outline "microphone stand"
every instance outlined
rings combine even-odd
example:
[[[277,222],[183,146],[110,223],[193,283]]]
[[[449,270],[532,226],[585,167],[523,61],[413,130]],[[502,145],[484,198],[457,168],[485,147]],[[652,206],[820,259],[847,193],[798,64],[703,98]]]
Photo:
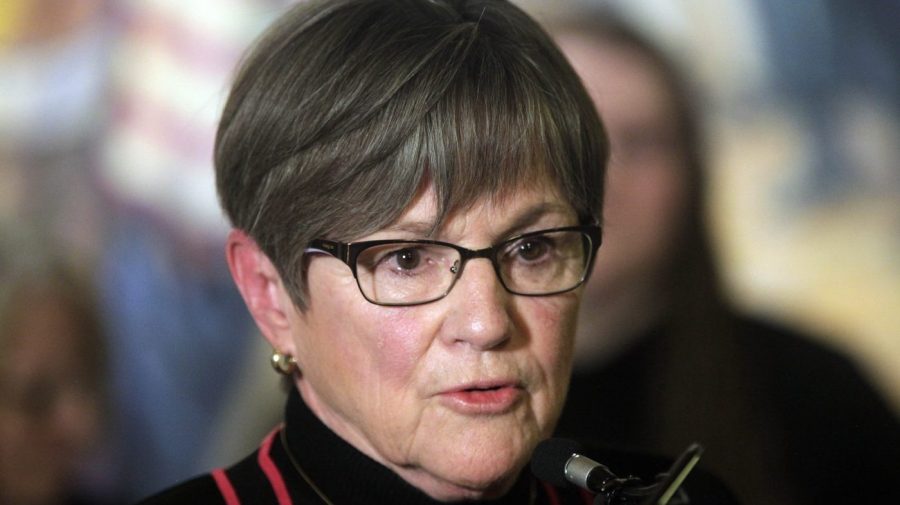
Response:
[[[604,479],[599,487],[600,491],[594,499],[593,505],[686,505],[691,502],[685,491],[679,487],[700,459],[703,449],[699,444],[694,443],[687,448],[676,460],[665,473],[659,475],[655,483],[648,485],[638,485],[641,481],[634,477],[619,478],[610,473],[608,478]]]

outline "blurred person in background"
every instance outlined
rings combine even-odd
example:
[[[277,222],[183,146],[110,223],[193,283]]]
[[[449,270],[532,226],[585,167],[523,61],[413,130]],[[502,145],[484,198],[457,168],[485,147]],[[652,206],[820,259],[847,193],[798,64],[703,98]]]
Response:
[[[218,244],[226,231],[212,189],[211,145],[217,116],[230,71],[241,50],[273,14],[277,1],[255,0],[197,1],[188,9],[177,3],[140,0],[9,0],[0,5],[0,221],[24,228],[45,230],[70,261],[89,271],[97,280],[99,317],[110,330],[110,395],[109,458],[98,471],[113,494],[123,493],[127,500],[193,470],[193,457],[205,442],[201,430],[218,415],[222,378],[211,373],[238,361],[242,342],[249,340],[251,325],[230,282]],[[139,464],[125,455],[142,454]]]
[[[127,499],[134,499],[173,481],[201,470],[197,455],[205,453],[211,425],[216,424],[235,376],[221,373],[241,365],[253,333],[251,320],[231,280],[220,248],[228,228],[215,196],[211,155],[216,126],[232,69],[244,48],[280,10],[284,0],[197,0],[186,4],[151,0],[112,1],[111,13],[116,25],[116,45],[112,52],[108,121],[96,167],[97,179],[110,213],[97,269],[104,317],[113,335],[111,355],[118,463],[114,470],[116,482]]]
[[[893,481],[900,466],[900,422],[849,359],[792,330],[735,312],[721,288],[704,218],[705,176],[700,132],[686,83],[666,55],[635,31],[607,16],[586,15],[555,25],[556,39],[583,79],[610,133],[611,161],[607,179],[609,197],[604,210],[604,242],[586,290],[579,321],[574,376],[558,433],[568,436],[597,439],[603,443],[671,453],[693,440],[704,442],[712,469],[726,480],[746,503],[900,503],[900,490]]]
[[[107,437],[100,440],[95,436],[102,418],[103,429],[108,427],[105,380],[109,379],[103,364],[106,344],[100,334],[100,308],[93,305],[94,295],[89,279],[95,253],[103,247],[102,207],[92,173],[106,109],[107,66],[112,37],[106,9],[109,0],[5,0],[0,3],[0,233],[0,391],[0,504],[74,503],[98,503],[98,496],[107,497],[104,462]],[[32,241],[27,231],[39,230],[41,239]]]
[[[85,464],[90,461],[98,444],[105,419],[106,393],[106,345],[91,286],[61,261],[48,258],[47,250],[13,249],[10,243],[4,243],[0,260],[0,505],[60,505],[100,503],[84,483]]]
[[[204,451],[206,426],[216,422],[229,381],[214,372],[237,364],[253,327],[231,282],[219,247],[227,229],[213,193],[211,153],[215,127],[229,75],[241,51],[286,2],[282,0],[200,0],[185,4],[152,0],[2,0],[0,10],[0,221],[27,228],[46,230],[71,261],[90,271],[98,286],[100,318],[110,331],[110,456],[98,471],[112,491],[131,499],[198,469],[195,455]]]

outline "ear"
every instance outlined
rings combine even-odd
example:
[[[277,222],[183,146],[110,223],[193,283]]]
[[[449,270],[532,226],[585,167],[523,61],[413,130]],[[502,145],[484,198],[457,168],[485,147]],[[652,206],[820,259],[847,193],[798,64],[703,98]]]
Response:
[[[233,229],[228,236],[226,244],[226,257],[232,277],[259,329],[274,349],[283,354],[295,355],[292,327],[292,318],[296,309],[275,266],[254,240],[241,230]]]

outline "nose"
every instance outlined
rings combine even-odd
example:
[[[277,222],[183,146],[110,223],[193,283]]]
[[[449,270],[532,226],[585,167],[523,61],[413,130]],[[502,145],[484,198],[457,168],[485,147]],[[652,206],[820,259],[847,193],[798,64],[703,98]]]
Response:
[[[490,261],[479,258],[467,262],[463,272],[447,299],[451,306],[444,324],[444,339],[449,343],[463,343],[480,350],[492,349],[500,346],[510,339],[513,325],[510,313],[510,295],[502,285]]]

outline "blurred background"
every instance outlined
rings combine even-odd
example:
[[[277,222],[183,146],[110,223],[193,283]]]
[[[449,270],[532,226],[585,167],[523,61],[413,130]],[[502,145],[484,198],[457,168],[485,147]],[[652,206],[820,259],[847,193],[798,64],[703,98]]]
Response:
[[[0,227],[4,257],[36,257],[48,249],[88,281],[108,343],[103,434],[72,471],[73,491],[102,498],[137,497],[206,468],[196,455],[204,453],[229,396],[244,387],[238,377],[270,373],[254,346],[257,337],[224,265],[223,241],[227,228],[215,200],[211,156],[215,126],[232,70],[245,47],[289,2],[280,0],[5,0],[0,5]],[[796,324],[850,355],[900,413],[900,29],[900,4],[892,0],[635,0],[579,2],[519,0],[537,19],[550,20],[576,5],[605,3],[648,33],[685,68],[701,100],[713,184],[707,207],[730,296],[744,309]]]
[[[587,4],[607,4],[647,33],[685,69],[692,80],[705,125],[712,186],[707,209],[730,294],[747,311],[770,315],[806,328],[856,357],[900,412],[900,194],[900,4],[889,0],[781,2],[776,0],[649,0],[541,2],[533,0],[519,2],[537,17],[552,20],[564,9]]]

